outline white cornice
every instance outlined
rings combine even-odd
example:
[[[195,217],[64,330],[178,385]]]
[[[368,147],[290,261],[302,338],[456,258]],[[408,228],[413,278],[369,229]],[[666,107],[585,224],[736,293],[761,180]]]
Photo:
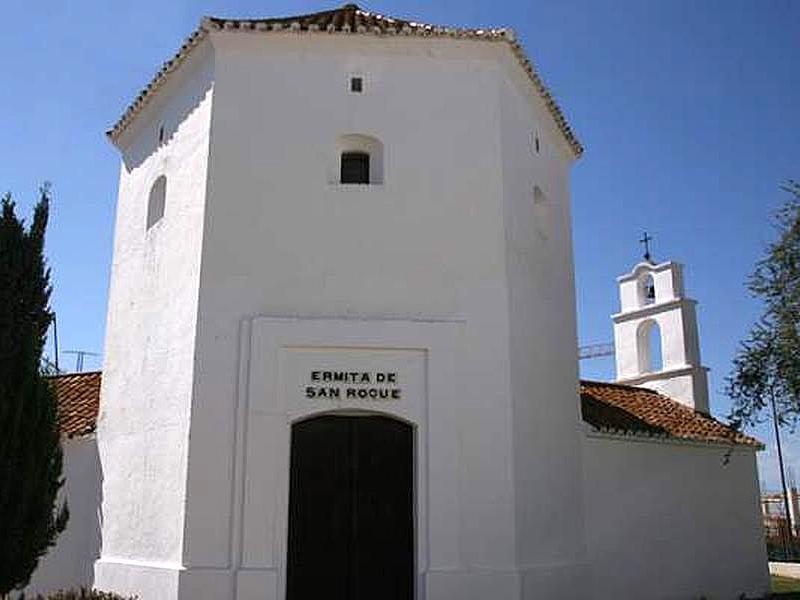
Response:
[[[650,304],[640,307],[612,315],[612,319],[614,323],[620,323],[625,321],[647,317],[663,312],[667,310],[687,305],[696,305],[697,301],[689,298],[679,298],[662,302]]]
[[[642,374],[635,377],[617,379],[616,383],[631,386],[637,387],[649,382],[662,380],[668,378],[672,378],[691,374],[697,370],[701,370],[706,372],[710,371],[707,367],[701,366],[684,365],[678,367],[657,371]]]

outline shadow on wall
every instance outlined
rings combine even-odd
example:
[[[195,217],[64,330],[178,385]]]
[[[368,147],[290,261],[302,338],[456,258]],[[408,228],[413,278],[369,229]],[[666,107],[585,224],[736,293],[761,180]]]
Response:
[[[141,130],[134,133],[134,142],[128,147],[123,155],[123,160],[126,170],[130,172],[142,164],[147,159],[161,148],[167,146],[180,128],[203,103],[210,100],[211,85],[209,81],[209,85],[184,98],[184,103],[180,106],[171,107],[169,113],[158,120],[152,123],[144,119],[145,123],[141,126]]]
[[[131,136],[130,142],[126,142],[126,148],[123,158],[125,168],[129,172],[139,166],[162,147],[169,144],[180,128],[187,125],[192,114],[205,104],[211,101],[211,91],[213,87],[213,61],[210,56],[211,50],[207,47],[197,52],[172,75],[169,82],[165,84],[165,93],[155,94],[122,137]]]
[[[24,591],[26,598],[36,594],[47,594],[58,590],[83,586],[92,587],[94,579],[94,562],[100,556],[101,538],[102,472],[95,435],[64,440],[64,475],[66,480],[64,488],[70,512],[70,518],[66,529],[59,537],[56,544],[41,561],[30,582]]]

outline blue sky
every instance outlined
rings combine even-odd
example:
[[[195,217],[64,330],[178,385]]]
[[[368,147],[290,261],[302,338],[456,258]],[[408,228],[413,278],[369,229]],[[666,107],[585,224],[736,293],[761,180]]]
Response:
[[[637,1],[555,0],[492,2],[487,0],[371,1],[361,7],[385,14],[452,26],[513,26],[588,150],[573,171],[573,204],[580,343],[611,341],[610,315],[618,309],[615,276],[627,271],[640,257],[639,238],[645,229],[655,237],[654,257],[684,262],[688,293],[698,300],[703,362],[709,367],[713,413],[724,416],[729,406],[722,389],[735,348],[759,312],[759,305],[749,297],[743,282],[774,232],[768,218],[784,197],[778,186],[789,178],[800,178],[800,3],[789,0]],[[27,216],[42,180],[53,182],[54,198],[47,248],[53,276],[61,348],[102,352],[119,158],[102,134],[165,59],[169,58],[203,15],[266,16],[304,13],[336,6],[333,2],[142,0],[130,3],[93,1],[41,2],[4,2],[5,27],[0,38],[0,191],[10,190]],[[613,360],[599,359],[581,363],[583,377],[613,378]],[[777,480],[772,451],[761,454],[762,478],[771,489]],[[789,460],[800,468],[800,442],[796,434],[787,434]],[[768,428],[756,431],[772,447]],[[87,357],[86,368],[99,368],[99,362]],[[75,357],[61,357],[71,367]]]

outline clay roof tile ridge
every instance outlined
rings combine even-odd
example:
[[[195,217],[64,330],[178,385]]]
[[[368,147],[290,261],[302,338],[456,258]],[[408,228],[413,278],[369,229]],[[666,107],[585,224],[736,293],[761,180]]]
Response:
[[[202,18],[197,29],[190,34],[173,57],[167,61],[106,133],[115,143],[171,72],[175,71],[186,59],[191,52],[211,31],[252,32],[282,31],[286,29],[297,32],[315,32],[319,31],[383,35],[430,36],[464,38],[507,42],[547,107],[576,159],[582,155],[583,147],[568,123],[562,111],[530,62],[511,28],[483,28],[479,29],[455,28],[393,18],[364,10],[355,3],[347,3],[339,8],[295,16],[267,18],[235,19],[206,16]]]

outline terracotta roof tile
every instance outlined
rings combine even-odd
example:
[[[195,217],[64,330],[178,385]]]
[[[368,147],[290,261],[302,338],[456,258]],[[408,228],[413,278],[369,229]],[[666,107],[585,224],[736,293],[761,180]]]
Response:
[[[186,40],[174,56],[163,64],[147,86],[143,89],[107,133],[111,141],[116,141],[167,78],[213,30],[254,33],[283,32],[330,34],[362,34],[382,36],[443,37],[503,42],[508,43],[512,51],[546,105],[557,125],[576,157],[582,156],[583,148],[553,96],[544,83],[511,29],[506,28],[488,29],[471,29],[440,26],[389,17],[367,11],[351,3],[336,9],[289,17],[254,19],[229,19],[213,17],[204,17],[199,26]]]
[[[757,440],[734,430],[710,416],[695,411],[657,392],[645,388],[585,380],[580,382],[580,389],[583,421],[597,429],[628,432],[690,441],[731,444],[759,448],[763,445]],[[99,408],[101,372],[89,372],[54,376],[49,378],[56,392],[62,433],[70,437],[85,435],[95,430]]]
[[[99,408],[101,376],[101,372],[86,372],[53,376],[48,378],[55,391],[57,399],[61,433],[69,437],[87,435],[95,430]]]
[[[759,448],[763,445],[757,440],[733,429],[710,416],[693,410],[664,395],[646,388],[594,381],[581,381],[580,388],[583,420],[595,428],[663,436],[682,440],[739,445]]]
[[[431,35],[445,33],[472,35],[491,38],[496,37],[503,38],[505,29],[471,29],[451,28],[389,17],[364,10],[355,4],[349,3],[335,9],[295,16],[252,19],[227,19],[207,16],[206,21],[224,29],[265,30],[280,30],[340,32],[391,34],[400,35]]]

